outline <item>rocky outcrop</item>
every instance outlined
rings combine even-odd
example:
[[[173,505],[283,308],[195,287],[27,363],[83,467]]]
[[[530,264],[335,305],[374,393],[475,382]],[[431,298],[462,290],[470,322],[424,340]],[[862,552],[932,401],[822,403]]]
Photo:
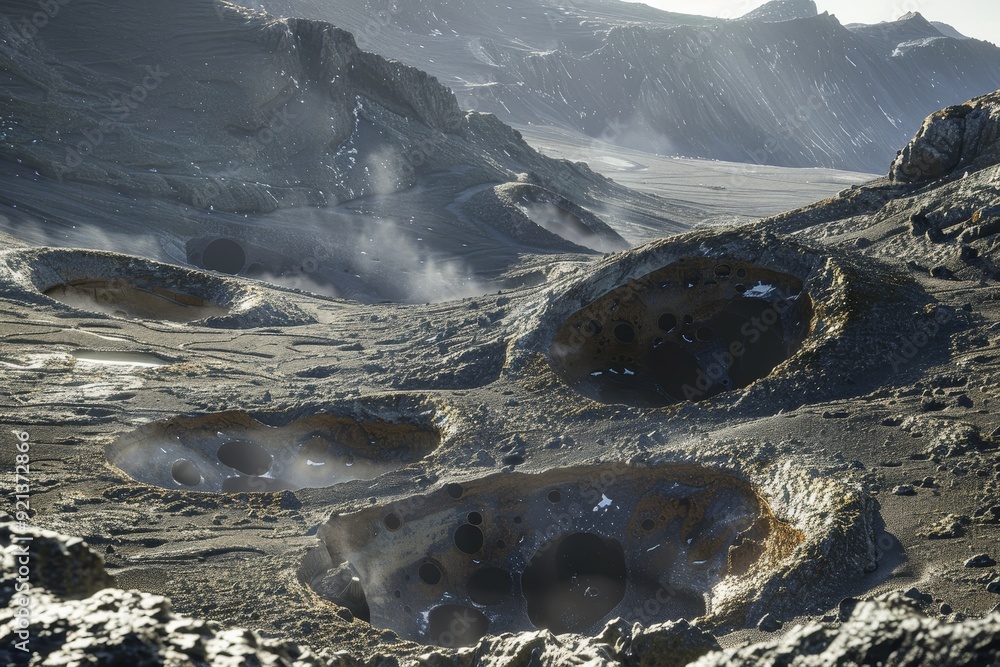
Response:
[[[174,614],[169,599],[136,591],[125,591],[114,587],[114,579],[105,572],[104,560],[81,539],[29,527],[18,528],[12,523],[0,525],[3,565],[0,590],[5,608],[0,611],[0,664],[66,665],[73,664],[128,665],[158,664],[178,667],[194,664],[217,665],[240,660],[255,664],[312,667],[332,664],[332,652],[322,658],[289,642],[263,638],[257,633],[240,629],[225,629],[217,624]],[[30,588],[13,590],[18,581],[19,554],[27,549]],[[31,602],[26,606],[17,601],[22,596]],[[18,614],[22,607],[31,613]]]
[[[434,3],[334,0],[319,5],[285,0],[264,0],[263,7],[280,14],[301,12],[330,21],[356,34],[363,47],[423,68],[454,89],[463,107],[494,113],[507,123],[559,125],[620,146],[663,154],[798,167],[820,166],[880,173],[915,125],[932,111],[1000,87],[1000,48],[987,42],[957,38],[914,13],[876,25],[842,25],[834,15],[818,13],[813,0],[777,0],[732,21],[636,9],[642,5],[581,0],[573,3],[516,1],[477,8],[474,19],[457,3],[443,0]]]
[[[547,631],[518,633],[485,638],[475,647],[452,652],[433,651],[419,657],[416,663],[423,667],[508,667],[535,665],[586,665],[594,667],[683,667],[699,657],[720,649],[717,641],[709,634],[683,621],[665,623],[645,628],[639,624],[630,625],[619,618],[610,622],[596,637],[583,637],[576,635],[554,635]]]
[[[845,664],[878,664],[905,667],[995,664],[1000,658],[1000,614],[954,623],[925,616],[910,597],[895,593],[874,601],[846,600],[841,606],[843,625],[812,623],[796,626],[779,639],[722,651],[713,636],[683,620],[645,627],[615,618],[597,636],[557,635],[544,631],[485,637],[474,647],[413,653],[406,663],[429,667],[509,667],[539,664],[565,665],[584,664],[594,667],[729,667],[789,666],[832,667]],[[401,664],[397,656],[384,655],[362,658],[332,645],[317,652],[293,642],[267,638],[254,631],[224,626],[174,613],[170,600],[160,596],[108,587],[113,583],[103,570],[103,560],[78,539],[44,531],[14,531],[6,524],[0,531],[8,545],[4,549],[4,581],[12,577],[10,537],[33,537],[34,569],[41,574],[32,595],[31,617],[20,623],[13,606],[0,611],[0,637],[6,637],[0,656],[4,664],[25,664],[30,654],[33,664],[160,664],[179,667],[191,664],[219,665],[236,659],[242,663],[294,667],[354,667]],[[17,630],[26,631],[28,644],[16,644]]]
[[[33,588],[41,588],[63,599],[78,599],[87,597],[103,589],[114,586],[114,579],[105,573],[103,559],[91,550],[82,539],[63,536],[53,532],[30,528],[15,528],[15,524],[10,523],[0,525],[0,544],[3,567],[0,577],[0,604],[11,605],[14,598],[23,595],[30,595]]]
[[[871,238],[894,238],[892,252],[906,258],[910,270],[946,281],[975,281],[983,287],[1000,278],[1000,265],[994,257],[997,239],[1000,234],[1000,209],[997,205],[997,177],[1000,166],[1000,91],[943,109],[929,116],[909,143],[897,155],[886,178],[844,190],[838,196],[761,222],[767,229],[829,237],[828,228],[852,220],[844,227],[859,237],[845,241],[867,253]],[[915,239],[921,249],[919,253],[907,248],[908,239]]]
[[[28,630],[32,664],[45,665],[89,664],[110,665],[165,665],[171,667],[191,665],[253,664],[289,667],[319,667],[337,663],[331,654],[323,657],[289,642],[263,638],[257,633],[242,629],[224,629],[217,624],[174,614],[169,599],[136,591],[107,589],[83,600],[66,600],[45,596],[37,597]],[[4,664],[25,664],[26,654],[5,640],[0,656]],[[9,610],[0,611],[0,636],[9,633],[14,624]]]
[[[929,116],[911,142],[901,150],[891,168],[890,178],[898,182],[915,182],[935,180],[982,169],[1000,163],[1000,91],[970,101],[964,104],[947,108]]]
[[[981,619],[952,623],[926,617],[897,594],[886,600],[857,603],[846,622],[839,627],[810,623],[793,628],[781,639],[711,654],[695,662],[692,667],[776,667],[780,665],[792,667],[833,667],[841,665],[881,665],[899,667],[930,667],[938,665],[967,666],[996,664],[1000,659],[1000,615],[994,614]]]

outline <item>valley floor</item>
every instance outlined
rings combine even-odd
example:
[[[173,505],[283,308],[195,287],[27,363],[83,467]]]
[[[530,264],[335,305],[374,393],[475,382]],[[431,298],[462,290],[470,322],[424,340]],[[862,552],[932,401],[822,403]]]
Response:
[[[773,215],[828,198],[851,186],[871,181],[881,175],[818,168],[802,169],[664,156],[623,147],[551,126],[515,126],[528,143],[548,157],[586,162],[592,169],[631,189],[657,195],[699,213],[686,218],[673,212],[678,221],[693,225],[743,222]]]

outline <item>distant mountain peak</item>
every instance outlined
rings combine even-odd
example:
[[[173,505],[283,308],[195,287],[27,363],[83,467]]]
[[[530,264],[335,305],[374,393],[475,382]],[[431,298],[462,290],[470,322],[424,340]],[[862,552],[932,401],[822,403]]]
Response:
[[[928,27],[933,27],[931,23],[919,12],[915,11],[910,11],[899,18],[896,22],[909,22],[924,25]]]
[[[769,22],[780,22],[803,18],[810,18],[818,16],[819,12],[815,0],[772,0],[741,17],[742,20],[753,20]]]

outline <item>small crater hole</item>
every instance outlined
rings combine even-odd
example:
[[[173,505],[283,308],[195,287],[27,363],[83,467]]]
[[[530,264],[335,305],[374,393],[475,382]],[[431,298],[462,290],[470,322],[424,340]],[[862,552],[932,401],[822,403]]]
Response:
[[[669,313],[661,315],[658,319],[658,328],[665,333],[670,333],[677,327],[678,323],[677,317]]]
[[[204,269],[235,275],[242,270],[246,262],[246,255],[244,249],[235,241],[225,238],[218,238],[207,245],[203,253],[202,259]]]
[[[420,567],[418,571],[419,578],[425,583],[429,585],[436,585],[440,583],[442,578],[442,573],[439,567],[435,564],[431,562],[425,562]]]
[[[221,463],[246,475],[254,476],[263,475],[269,471],[273,462],[271,454],[261,445],[247,441],[230,441],[221,445],[218,450],[217,457]]]
[[[620,342],[624,344],[632,343],[636,337],[636,332],[632,325],[625,323],[621,323],[615,326],[614,331],[615,338]]]
[[[513,585],[513,579],[509,572],[503,569],[495,567],[487,567],[477,571],[470,576],[467,586],[468,595],[473,602],[483,605],[497,605],[503,603],[512,595]]]
[[[536,553],[523,573],[522,586],[530,620],[536,627],[550,630],[555,634],[570,632],[585,632],[614,609],[625,597],[627,570],[624,551],[619,542],[589,533],[575,533],[563,537],[553,545],[546,545]]]
[[[178,459],[173,464],[171,468],[171,474],[174,480],[179,484],[191,487],[197,486],[201,483],[203,478],[194,463],[186,459]]]
[[[449,647],[457,647],[472,646],[489,632],[489,619],[477,609],[454,604],[446,604],[433,608],[428,615],[430,641],[437,645]]]
[[[459,550],[466,554],[473,555],[481,551],[485,540],[484,535],[482,530],[476,526],[468,524],[464,524],[458,528],[455,532],[454,538],[455,544]]]

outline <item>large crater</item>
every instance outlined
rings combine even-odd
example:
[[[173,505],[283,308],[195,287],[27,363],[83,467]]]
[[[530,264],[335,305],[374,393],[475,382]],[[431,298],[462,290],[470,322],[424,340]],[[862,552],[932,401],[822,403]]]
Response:
[[[749,485],[734,475],[695,465],[642,468],[613,464],[560,469],[538,474],[502,473],[464,484],[451,483],[428,495],[332,517],[319,531],[324,545],[308,555],[299,577],[324,598],[351,609],[356,616],[413,640],[447,646],[471,645],[487,634],[543,628],[556,633],[589,633],[614,616],[647,622],[703,616],[710,607],[713,587],[726,579],[773,567],[799,544],[803,536],[775,517],[767,504]]]
[[[811,329],[813,305],[798,277],[734,259],[683,258],[605,294],[569,317],[554,336],[549,352],[551,364],[558,376],[581,393],[600,402],[656,407],[683,401],[699,401],[729,390],[743,388],[766,376],[798,351]]]
[[[137,481],[166,488],[219,493],[240,492],[268,492],[288,489],[319,488],[355,480],[369,480],[423,458],[440,444],[441,432],[432,424],[420,422],[390,422],[373,418],[365,419],[327,414],[318,414],[291,420],[278,415],[254,416],[239,411],[191,417],[180,417],[147,425],[120,437],[106,448],[108,461]]]
[[[26,299],[45,305],[72,309],[81,313],[95,313],[119,318],[196,324],[209,327],[239,329],[269,326],[292,326],[313,323],[313,319],[288,300],[283,292],[247,282],[135,257],[91,250],[41,248],[7,254],[0,268],[0,280],[16,284]]]
[[[147,276],[137,276],[129,280],[102,280],[84,279],[54,285],[44,290],[44,295],[77,309],[94,311],[127,319],[161,320],[185,323],[228,315],[229,309],[211,301],[177,289],[171,289],[158,284]]]

